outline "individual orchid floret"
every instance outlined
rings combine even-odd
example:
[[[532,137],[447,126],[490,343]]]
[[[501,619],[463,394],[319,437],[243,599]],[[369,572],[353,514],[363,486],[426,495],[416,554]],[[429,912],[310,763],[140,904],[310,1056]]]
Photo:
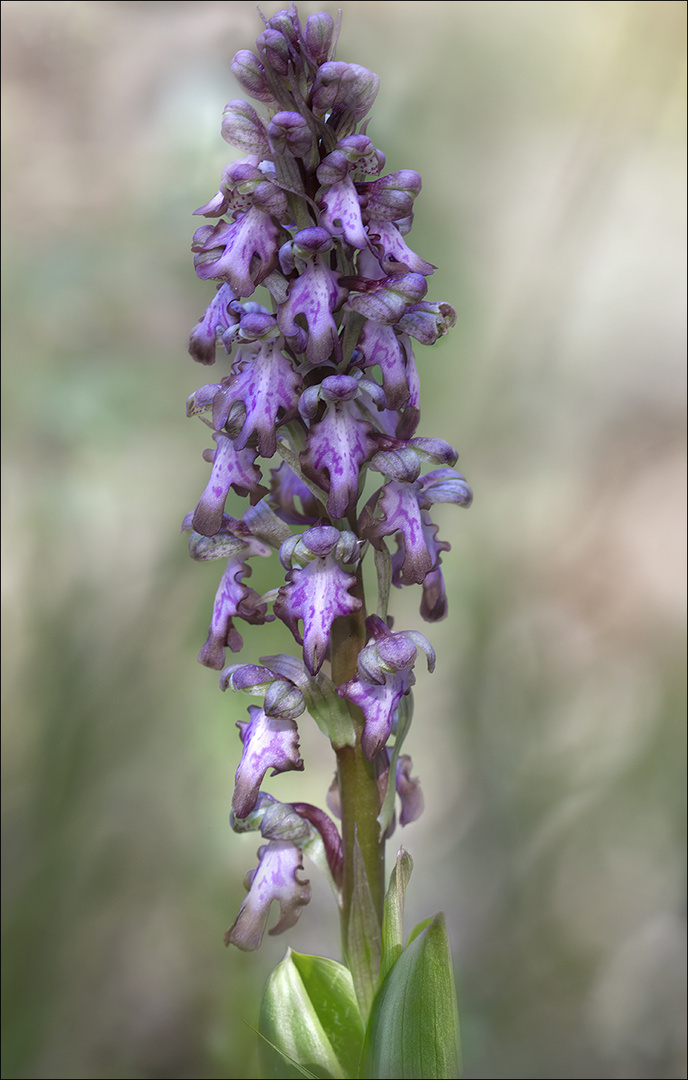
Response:
[[[295,268],[299,275],[289,282],[288,299],[279,305],[277,320],[281,331],[296,352],[305,352],[308,363],[313,366],[323,364],[333,356],[336,360],[340,351],[338,331],[333,315],[347,297],[347,291],[340,286],[337,272],[331,270],[327,256],[333,245],[333,239],[324,228],[312,227],[300,231],[280,249],[279,258],[284,274],[290,274]],[[307,331],[299,324],[305,319]]]
[[[272,104],[275,100],[266,78],[265,69],[254,53],[249,50],[239,50],[234,56],[230,65],[232,73],[244,90],[252,97],[267,104]]]
[[[291,360],[281,351],[278,340],[262,340],[257,350],[251,350],[245,362],[235,363],[231,374],[215,398],[213,418],[216,424],[224,426],[233,407],[240,401],[244,406],[243,423],[233,442],[235,451],[240,454],[250,441],[256,445],[261,456],[269,459],[275,452],[278,427],[296,414],[302,382],[301,376],[294,371]]]
[[[268,715],[264,707],[248,706],[250,721],[237,721],[243,745],[242,757],[235,776],[235,785],[232,808],[237,817],[243,818],[254,808],[265,773],[271,768],[273,776],[286,771],[303,770],[304,764],[299,754],[299,740],[297,724],[287,715]]]
[[[421,190],[422,182],[420,175],[412,170],[402,170],[379,178],[374,181],[357,183],[358,192],[366,199],[366,211],[367,219],[376,223],[383,221],[399,222],[407,218],[412,214],[413,202]]]
[[[364,508],[359,521],[360,532],[378,548],[383,538],[399,532],[403,538],[404,558],[397,578],[402,584],[423,583],[427,574],[437,565],[428,543],[422,513],[436,502],[452,502],[464,507],[471,506],[472,492],[464,477],[452,469],[437,469],[418,479],[411,473],[404,479],[392,480],[372,496]]]
[[[343,307],[378,323],[389,325],[397,323],[402,317],[408,306],[424,296],[427,291],[427,283],[424,275],[413,273],[412,274],[392,275],[382,279],[372,280],[361,278],[343,278],[342,282],[346,287],[355,291],[355,295],[350,295]]]
[[[220,689],[230,689],[263,697],[264,701],[263,707],[267,716],[276,718],[293,720],[304,712],[306,708],[304,696],[295,684],[287,678],[265,666],[249,664],[233,664],[223,670],[220,680]]]
[[[300,540],[313,555],[303,568],[292,568],[287,575],[287,584],[280,589],[274,604],[274,613],[288,626],[298,643],[303,645],[304,661],[311,675],[319,672],[329,647],[331,626],[336,619],[359,611],[363,601],[349,593],[356,583],[355,575],[348,573],[335,561],[334,552],[340,540],[339,530],[329,526],[320,526],[305,531]],[[299,620],[303,620],[303,634],[299,633]],[[281,545],[280,556],[284,559],[285,545]]]
[[[408,307],[397,325],[397,329],[410,335],[424,345],[432,345],[442,336],[446,335],[456,322],[456,310],[446,302],[436,302],[422,301]]]
[[[255,464],[256,450],[247,449],[237,450],[231,438],[221,432],[216,432],[212,435],[217,445],[216,451],[210,450],[204,453],[204,459],[212,461],[211,475],[194,513],[193,526],[196,531],[210,537],[218,532],[222,526],[224,506],[231,487],[242,497],[250,493],[257,500],[267,493],[267,489],[260,484],[261,474],[259,467]]]
[[[273,840],[258,849],[259,866],[246,875],[245,882],[248,894],[242,904],[236,919],[225,934],[225,945],[233,944],[244,951],[256,950],[260,945],[266,928],[271,902],[276,899],[280,907],[280,918],[276,925],[268,932],[273,935],[283,932],[296,924],[300,916],[302,907],[309,902],[311,893],[309,882],[299,879],[298,873],[303,870],[302,851],[293,842]]]
[[[322,504],[304,483],[284,461],[277,469],[271,470],[271,485],[270,502],[281,520],[289,524],[302,524],[315,525],[324,514],[324,508]],[[296,506],[296,499],[300,501],[301,509]]]
[[[269,122],[267,131],[271,149],[273,154],[280,155],[287,151],[297,158],[304,158],[309,155],[313,146],[313,134],[308,124],[302,115],[298,112],[285,110],[275,114]]]
[[[282,78],[286,76],[289,70],[290,51],[288,39],[278,30],[268,28],[258,36],[256,43],[260,58],[265,69]]]
[[[225,331],[234,321],[228,310],[228,305],[236,298],[229,285],[223,284],[219,288],[201,320],[193,328],[190,336],[189,353],[196,362],[209,366],[215,362],[217,336]]]
[[[434,669],[435,653],[425,636],[414,631],[393,633],[378,616],[368,616],[366,623],[371,639],[359,655],[357,677],[338,688],[338,693],[360,707],[365,718],[361,744],[368,759],[372,760],[385,744],[391,732],[395,712],[403,695],[409,692],[416,680],[412,670],[419,647],[425,652],[429,671]]]
[[[341,838],[334,822],[324,811],[308,803],[282,803],[266,792],[261,791],[258,795],[255,806],[244,818],[239,818],[232,810],[230,814],[230,825],[235,832],[242,833],[259,830],[265,840],[290,840],[296,842],[306,854],[324,870],[329,872],[336,888],[341,885],[343,858]]]
[[[302,394],[299,408],[303,417],[313,420],[321,401],[326,405],[325,414],[310,427],[305,453],[301,453],[301,464],[304,474],[328,492],[327,509],[331,518],[341,518],[354,509],[358,496],[360,467],[376,449],[376,430],[370,422],[362,418],[361,411],[356,399],[362,388],[377,396],[379,408],[385,407],[384,395],[378,385],[363,380],[363,388],[354,376],[334,375],[325,378],[319,386],[312,386]]]
[[[316,116],[323,117],[332,112],[338,107],[346,107],[351,113],[356,124],[363,119],[371,108],[379,89],[380,81],[378,76],[362,66],[338,61],[332,61],[321,64],[312,91],[310,104]]]
[[[264,122],[254,108],[247,102],[241,99],[234,99],[226,105],[222,118],[221,133],[225,141],[236,147],[244,153],[256,155],[260,158],[269,157],[270,149]]]
[[[331,50],[336,42],[335,35],[335,22],[327,12],[315,12],[307,17],[304,30],[304,39],[307,52],[312,62],[319,66],[325,63],[330,57]]]
[[[408,403],[410,396],[407,374],[409,358],[413,356],[410,339],[405,335],[398,336],[392,326],[365,320],[357,345],[357,361],[366,369],[378,365],[382,376],[382,384],[387,406],[391,410],[399,410]]]
[[[228,646],[232,652],[239,652],[244,644],[241,635],[234,625],[233,618],[238,617],[251,624],[261,624],[272,620],[273,616],[267,614],[267,605],[256,591],[243,583],[243,578],[250,576],[252,568],[239,556],[229,557],[217,591],[207,639],[198,656],[199,663],[220,671],[225,665],[225,650]]]
[[[353,174],[357,172],[378,174],[384,166],[385,159],[383,154],[375,148],[371,140],[367,136],[360,134],[346,137],[340,141],[334,151],[324,158],[317,170],[317,177],[321,184],[326,185],[320,204],[322,225],[334,236],[342,236],[346,242],[358,249],[364,249],[368,244],[368,238],[363,223],[361,211],[361,200],[354,183]]]
[[[445,618],[447,614],[447,597],[441,567],[441,553],[450,550],[451,545],[446,541],[439,540],[437,536],[438,526],[432,522],[428,511],[424,510],[420,513],[425,544],[433,563],[422,583],[422,596],[420,613],[425,621],[436,622]],[[405,543],[401,532],[397,536],[398,550],[392,557],[392,584],[400,588],[405,583],[402,579],[402,570],[406,560]]]
[[[405,273],[417,273],[426,276],[431,275],[436,267],[419,256],[409,248],[399,230],[394,223],[384,220],[370,221],[367,229],[370,245],[382,269],[386,275],[397,275]],[[422,305],[413,305],[414,309]]]
[[[237,297],[251,296],[255,287],[277,266],[277,243],[279,228],[271,215],[255,207],[251,207],[248,211],[229,224],[222,219],[214,226],[202,226],[194,235],[192,249],[195,253],[194,265],[198,277],[203,280],[219,279],[228,283]]]

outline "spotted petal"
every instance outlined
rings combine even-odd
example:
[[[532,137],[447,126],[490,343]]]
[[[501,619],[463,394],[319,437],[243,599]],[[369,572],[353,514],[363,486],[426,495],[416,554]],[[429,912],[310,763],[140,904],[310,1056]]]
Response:
[[[235,785],[232,808],[237,817],[243,818],[254,808],[263,778],[268,769],[273,768],[273,775],[287,771],[303,769],[304,764],[299,755],[299,741],[297,725],[294,720],[283,716],[268,716],[263,707],[249,706],[250,721],[238,721],[237,726],[240,730],[243,746],[242,758],[235,776]]]
[[[311,891],[308,881],[301,880],[297,873],[303,869],[301,849],[292,842],[274,840],[258,849],[259,864],[257,868],[246,875],[245,883],[249,891],[239,911],[237,918],[225,934],[225,945],[233,944],[244,951],[256,950],[260,945],[266,928],[271,902],[276,899],[280,908],[280,917],[276,925],[268,932],[272,935],[278,934],[295,925],[300,916],[302,907],[309,902]]]
[[[332,555],[328,553],[325,557],[312,559],[303,569],[293,569],[287,573],[287,584],[280,589],[274,605],[274,612],[289,628],[298,642],[303,644],[304,661],[310,673],[315,674],[321,668],[329,645],[331,628],[335,619],[358,611],[362,605],[362,600],[350,595],[349,591],[356,583],[355,576],[344,571],[335,561]],[[303,620],[303,635],[298,631],[299,620]]]
[[[219,279],[228,283],[238,297],[250,296],[256,287],[276,265],[278,227],[270,215],[253,207],[230,224],[221,219],[216,226],[204,226],[196,232],[192,249],[196,252],[194,263],[197,276],[202,279]]]
[[[218,670],[225,666],[225,648],[229,647],[232,652],[239,652],[244,644],[241,635],[233,624],[234,617],[239,617],[252,624],[261,624],[272,620],[272,616],[268,616],[266,604],[261,602],[259,594],[253,589],[243,583],[243,578],[251,575],[251,567],[239,556],[229,557],[217,591],[207,639],[198,656],[198,661],[205,666]]]

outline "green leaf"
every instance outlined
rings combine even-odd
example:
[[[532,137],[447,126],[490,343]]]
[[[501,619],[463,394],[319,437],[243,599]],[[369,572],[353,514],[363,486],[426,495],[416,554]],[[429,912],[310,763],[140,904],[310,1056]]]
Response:
[[[405,893],[413,867],[413,861],[409,853],[400,847],[397,856],[396,866],[391,875],[389,887],[384,904],[382,932],[382,949],[380,978],[381,984],[403,951],[403,933],[402,928]]]
[[[272,1078],[296,1078],[304,1075],[304,1071],[318,1077],[344,1078],[355,1077],[363,1039],[363,1024],[358,1007],[351,974],[347,968],[328,958],[298,954],[289,950],[284,959],[271,974],[262,1001],[259,1026],[262,1039],[261,1054],[264,1076]]]
[[[390,971],[375,1000],[366,1034],[359,1076],[371,1080],[386,1078],[393,1080],[448,1080],[459,1076],[459,1035],[458,1014],[450,949],[444,916],[440,913],[404,950]]]

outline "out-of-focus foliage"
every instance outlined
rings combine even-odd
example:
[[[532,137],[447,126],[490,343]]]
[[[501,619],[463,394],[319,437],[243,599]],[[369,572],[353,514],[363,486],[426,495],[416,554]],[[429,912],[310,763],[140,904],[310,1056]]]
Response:
[[[419,681],[408,749],[425,784],[427,814],[402,837],[416,864],[407,899],[408,927],[432,910],[445,909],[457,965],[466,1072],[473,1077],[679,1077],[684,1075],[683,656],[683,245],[685,4],[677,2],[344,2],[339,57],[371,67],[383,80],[369,133],[388,154],[388,169],[417,168],[425,178],[413,232],[416,250],[439,266],[431,293],[457,305],[458,327],[432,349],[418,349],[425,411],[420,431],[455,443],[477,498],[469,515],[443,514],[450,617],[432,632],[438,672]],[[257,842],[229,834],[227,818],[244,704],[221,695],[211,674],[193,663],[208,622],[216,569],[188,565],[178,526],[207,481],[202,426],[184,419],[184,398],[208,377],[185,356],[186,337],[210,296],[190,266],[191,211],[213,194],[228,149],[218,136],[222,106],[239,93],[228,69],[234,51],[251,46],[260,28],[253,3],[17,2],[4,2],[4,563],[5,1077],[187,1078],[256,1075],[255,1026],[262,984],[286,945],[271,938],[256,957],[222,949]],[[337,925],[328,889],[311,873],[315,896],[289,942],[295,949],[337,956]],[[331,763],[318,731],[303,730],[303,746],[312,800],[321,803]],[[286,630],[247,627],[245,660],[287,647]],[[411,589],[393,596],[398,626],[422,628]],[[278,797],[291,798],[289,774],[274,781]],[[275,584],[263,565],[251,584]]]

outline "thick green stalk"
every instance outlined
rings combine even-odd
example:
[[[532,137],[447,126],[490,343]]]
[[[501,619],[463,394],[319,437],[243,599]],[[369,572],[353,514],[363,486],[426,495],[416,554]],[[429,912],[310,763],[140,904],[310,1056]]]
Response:
[[[338,777],[340,791],[344,856],[343,899],[341,918],[342,942],[345,958],[351,969],[362,1009],[367,1010],[377,989],[381,924],[384,894],[384,846],[377,821],[380,805],[375,765],[364,756],[360,741],[363,724],[363,715],[358,707],[347,701],[356,731],[356,746],[343,748],[337,752]],[[365,603],[359,613],[336,620],[332,627],[331,648],[333,681],[338,686],[356,676],[358,654],[366,643]],[[357,588],[352,592],[364,600],[361,572],[359,567]],[[367,879],[367,889],[359,874],[361,866]],[[357,841],[360,857],[354,856]]]

